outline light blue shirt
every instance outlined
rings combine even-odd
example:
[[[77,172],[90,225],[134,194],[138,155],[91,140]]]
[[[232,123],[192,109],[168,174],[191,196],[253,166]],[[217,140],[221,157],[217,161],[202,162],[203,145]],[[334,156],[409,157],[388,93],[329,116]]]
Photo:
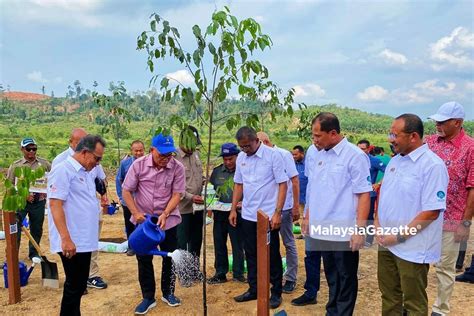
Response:
[[[240,152],[237,158],[234,179],[234,183],[243,184],[242,218],[255,222],[257,221],[257,212],[260,208],[271,218],[273,215],[277,204],[277,200],[279,189],[279,184],[289,180],[285,172],[283,159],[280,154],[274,149],[260,143],[259,147],[256,153],[251,156],[247,156],[245,152]]]
[[[391,159],[387,166],[380,192],[378,214],[379,222],[382,227],[397,227],[407,225],[421,212],[437,210],[444,211],[446,207],[446,201],[447,187],[449,178],[445,163],[424,144],[415,150],[404,156],[397,155]],[[441,255],[442,239],[443,214],[440,214],[436,220],[431,223],[416,235],[409,238],[403,243],[388,247],[390,251],[398,257],[410,262],[421,263],[434,263],[439,261]]]
[[[60,162],[64,161],[69,157],[73,155],[74,155],[74,151],[71,147],[67,147],[69,148],[67,149],[54,158],[53,162],[52,163],[51,169],[55,168]],[[98,178],[102,180],[106,180],[106,176],[104,171],[101,165],[99,164],[90,171],[89,172],[91,175],[93,179]]]
[[[99,205],[96,195],[94,179],[77,160],[70,156],[65,161],[58,163],[56,167],[48,174],[48,199],[58,199],[63,201],[63,206],[67,227],[72,240],[76,246],[77,252],[90,252],[98,249],[98,232],[99,214],[97,211]],[[51,252],[61,252],[61,239],[53,220],[53,216],[51,214],[48,218],[49,233]]]

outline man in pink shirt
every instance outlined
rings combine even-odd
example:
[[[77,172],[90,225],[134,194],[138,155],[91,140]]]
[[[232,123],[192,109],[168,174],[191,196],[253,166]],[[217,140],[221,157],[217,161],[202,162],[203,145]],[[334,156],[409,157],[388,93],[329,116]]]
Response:
[[[185,191],[185,170],[183,165],[173,157],[176,151],[172,137],[160,134],[152,138],[151,153],[135,160],[131,166],[122,185],[123,197],[132,215],[131,221],[135,224],[141,224],[145,219],[145,214],[158,216],[158,224],[166,233],[165,240],[159,245],[162,251],[172,252],[177,249],[177,225],[182,221],[178,207],[181,196]],[[153,255],[137,255],[139,280],[143,298],[142,302],[135,308],[135,314],[143,315],[156,306],[155,293],[156,288],[153,265]],[[162,301],[171,306],[178,306],[182,303],[174,295],[175,283],[175,276],[172,270],[172,262],[170,257],[163,258],[161,281]]]
[[[432,315],[445,315],[450,312],[449,301],[453,290],[455,279],[455,265],[458,254],[460,242],[468,239],[472,220],[474,204],[474,139],[464,133],[463,124],[465,113],[462,105],[456,102],[449,102],[444,104],[439,108],[437,113],[428,118],[435,121],[437,134],[426,137],[425,141],[431,150],[435,153],[445,162],[449,175],[446,209],[444,213],[442,248],[441,260],[436,265],[436,273],[438,281],[438,293],[437,298],[433,306]]]

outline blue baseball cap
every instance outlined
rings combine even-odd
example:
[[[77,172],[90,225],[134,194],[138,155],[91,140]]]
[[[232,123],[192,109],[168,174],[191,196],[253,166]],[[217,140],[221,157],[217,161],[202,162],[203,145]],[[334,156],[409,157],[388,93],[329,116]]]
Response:
[[[218,156],[224,157],[231,156],[239,154],[240,150],[238,148],[236,144],[232,143],[224,143],[221,147],[221,154]]]
[[[174,146],[174,141],[172,137],[172,136],[167,135],[167,137],[160,133],[160,134],[153,137],[151,144],[151,146],[157,149],[160,154],[167,154],[172,152],[176,152],[176,148]]]
[[[24,138],[23,140],[22,138],[21,144],[20,142],[21,147],[25,147],[29,145],[36,145],[36,143],[34,139],[32,138]]]

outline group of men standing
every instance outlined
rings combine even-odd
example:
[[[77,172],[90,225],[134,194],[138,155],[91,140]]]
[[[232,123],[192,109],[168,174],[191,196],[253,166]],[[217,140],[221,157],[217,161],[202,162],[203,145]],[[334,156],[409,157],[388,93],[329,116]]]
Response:
[[[270,278],[271,286],[270,308],[277,308],[282,302],[282,293],[292,293],[296,287],[298,258],[292,224],[302,216],[302,230],[305,241],[305,293],[291,302],[297,306],[315,304],[319,288],[321,259],[329,289],[329,297],[326,307],[327,315],[351,315],[354,311],[358,290],[359,249],[371,245],[373,237],[379,246],[378,257],[378,282],[382,297],[382,314],[426,315],[429,311],[426,290],[429,264],[435,264],[438,281],[438,295],[432,311],[434,315],[447,315],[455,276],[455,265],[460,241],[468,239],[474,205],[474,142],[462,129],[464,110],[457,102],[445,103],[432,118],[436,123],[437,135],[424,137],[423,122],[415,114],[404,114],[395,118],[390,129],[389,140],[396,155],[385,165],[367,153],[368,141],[351,144],[342,134],[338,118],[333,113],[321,112],[312,121],[312,144],[306,152],[297,145],[291,153],[274,145],[267,134],[245,126],[236,132],[236,143],[226,143],[221,146],[222,164],[215,167],[209,181],[218,192],[219,202],[229,206],[224,210],[214,210],[215,275],[206,281],[210,284],[226,283],[229,266],[227,254],[227,235],[231,239],[233,258],[233,280],[248,283],[249,289],[234,298],[236,302],[255,300],[257,296],[257,211],[262,210],[270,218]],[[197,147],[200,143],[199,132],[190,125],[181,133],[178,149],[170,135],[153,136],[149,153],[145,155],[145,146],[140,140],[131,144],[132,156],[122,161],[116,179],[117,191],[123,208],[127,236],[149,215],[157,217],[157,223],[167,234],[159,249],[171,252],[178,248],[187,250],[199,258],[204,221],[202,189],[205,180]],[[108,203],[105,192],[99,192],[102,197],[99,205],[96,179],[106,179],[100,164],[106,144],[100,136],[88,135],[81,129],[75,129],[71,135],[70,148],[55,159],[48,177],[48,196],[51,213],[49,220],[51,251],[59,253],[66,275],[61,314],[79,314],[80,300],[89,281],[98,277],[93,264],[100,228],[99,209]],[[135,310],[135,314],[145,314],[156,305],[153,256],[136,253],[139,280],[143,299]],[[172,307],[182,303],[174,294],[175,282],[171,258],[163,258],[161,281],[162,301]],[[24,139],[21,146],[26,156],[37,149],[34,139]],[[280,247],[280,235],[286,250],[288,268],[284,277]],[[378,171],[385,172],[379,196],[373,193]],[[473,267],[461,276],[459,281],[474,281]],[[33,197],[28,205],[32,224],[34,204],[45,199]],[[196,137],[192,142],[184,142],[185,134]],[[244,259],[247,263],[247,279],[244,275]],[[46,162],[38,160],[38,164],[49,166]],[[129,249],[127,255],[134,255],[133,249]]]

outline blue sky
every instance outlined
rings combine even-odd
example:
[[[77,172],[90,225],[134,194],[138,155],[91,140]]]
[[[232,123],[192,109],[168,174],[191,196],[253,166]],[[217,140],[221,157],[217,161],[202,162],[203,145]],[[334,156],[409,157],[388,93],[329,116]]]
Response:
[[[149,26],[148,16],[155,11],[180,30],[185,48],[193,48],[191,28],[195,23],[205,29],[213,11],[227,5],[238,18],[252,17],[260,23],[263,31],[271,36],[274,44],[271,50],[257,56],[269,69],[271,79],[285,89],[295,88],[297,101],[312,104],[334,103],[373,112],[395,115],[412,111],[424,118],[435,111],[444,102],[456,100],[465,106],[467,119],[474,120],[474,1],[211,1],[197,1],[53,0],[0,0],[0,83],[14,91],[40,92],[44,84],[49,95],[53,89],[56,96],[63,96],[74,80],[79,79],[84,87],[91,89],[94,79],[99,83],[98,90],[106,93],[110,81],[124,80],[129,91],[146,91],[151,74],[146,68],[146,55],[136,49],[136,37]],[[169,62],[159,65],[159,73],[186,77],[179,64]]]

